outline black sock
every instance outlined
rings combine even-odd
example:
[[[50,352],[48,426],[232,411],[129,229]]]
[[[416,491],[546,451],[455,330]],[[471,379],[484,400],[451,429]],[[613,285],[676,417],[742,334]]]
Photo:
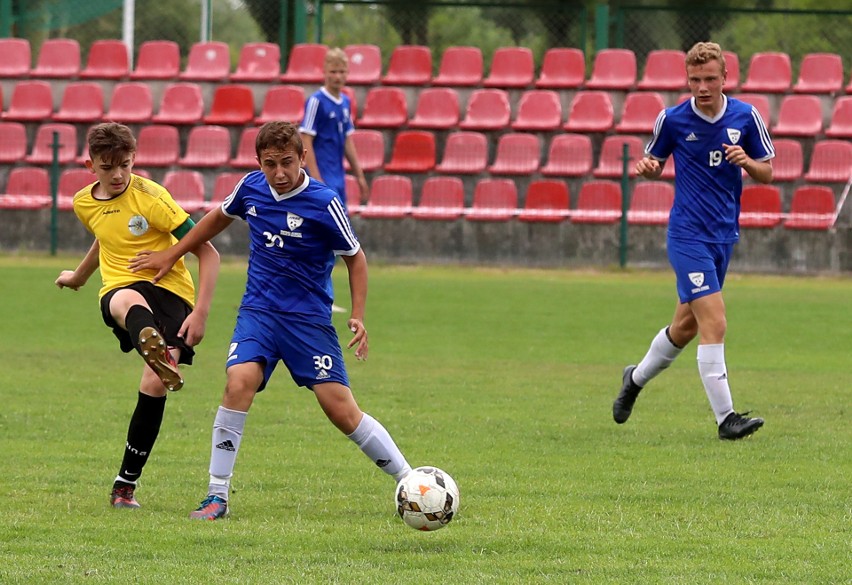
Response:
[[[132,342],[141,355],[139,347],[139,335],[142,329],[146,327],[154,327],[156,330],[156,326],[153,314],[149,309],[141,305],[134,305],[128,311],[125,317],[125,326],[130,336]]]
[[[118,475],[129,482],[135,482],[139,477],[157,438],[163,417],[166,400],[166,396],[160,397],[154,397],[146,395],[140,392],[138,396],[138,402],[130,421],[124,455],[121,468]]]

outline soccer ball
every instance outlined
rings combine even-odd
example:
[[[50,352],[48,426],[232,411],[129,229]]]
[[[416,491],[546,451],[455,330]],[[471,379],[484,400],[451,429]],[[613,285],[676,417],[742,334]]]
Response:
[[[458,512],[460,500],[459,489],[450,475],[440,469],[433,467],[418,467],[412,471],[398,483],[395,493],[395,502],[398,514],[407,525],[420,531],[434,531],[446,526]]]

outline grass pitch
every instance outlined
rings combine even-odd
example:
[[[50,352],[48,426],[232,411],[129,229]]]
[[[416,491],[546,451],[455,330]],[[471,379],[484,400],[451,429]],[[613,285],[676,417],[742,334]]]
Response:
[[[110,510],[107,497],[118,464],[143,362],[134,354],[122,355],[97,308],[98,274],[78,293],[53,287],[59,270],[74,267],[80,258],[0,258],[0,368],[0,438],[0,583],[286,583],[399,584],[437,582],[458,584],[523,583],[852,583],[852,471],[850,410],[852,327],[852,280],[730,275],[726,287],[729,327],[726,352],[736,408],[764,417],[767,425],[749,440],[721,443],[697,374],[694,345],[644,391],[628,424],[614,425],[610,411],[626,363],[635,363],[674,309],[674,285],[670,273],[596,273],[372,265],[367,320],[371,349],[368,362],[348,361],[353,390],[362,407],[386,425],[413,465],[436,464],[452,474],[461,488],[461,513],[446,530],[425,534],[408,529],[393,513],[393,483],[327,422],[309,391],[295,388],[282,365],[252,409],[235,471],[231,518],[215,523],[192,522],[186,517],[205,494],[211,425],[224,383],[224,359],[245,277],[243,263],[224,263],[205,340],[180,392],[170,395],[161,434],[137,493],[142,510]],[[345,274],[337,273],[336,287],[345,305]],[[345,316],[334,315],[345,341]]]

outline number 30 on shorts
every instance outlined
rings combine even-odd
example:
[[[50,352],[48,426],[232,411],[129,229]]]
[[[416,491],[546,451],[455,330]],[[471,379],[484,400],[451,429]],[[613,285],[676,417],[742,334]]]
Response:
[[[333,361],[330,355],[323,355],[321,356],[313,356],[314,365],[316,370],[325,370],[327,371],[333,369]]]

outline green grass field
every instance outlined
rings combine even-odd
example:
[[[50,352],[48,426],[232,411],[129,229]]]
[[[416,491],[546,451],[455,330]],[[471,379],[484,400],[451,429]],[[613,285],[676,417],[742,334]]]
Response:
[[[180,392],[170,395],[162,431],[137,493],[142,510],[111,510],[107,496],[120,459],[142,365],[138,355],[122,355],[97,310],[98,274],[79,293],[57,289],[52,282],[61,269],[74,267],[80,258],[8,257],[0,258],[2,381],[0,385],[0,583],[237,583],[446,584],[607,583],[786,583],[817,584],[852,583],[852,428],[851,419],[852,279],[730,276],[726,287],[729,327],[726,351],[736,407],[766,418],[766,426],[751,439],[731,443],[717,440],[714,420],[697,375],[694,345],[643,393],[628,424],[614,425],[610,411],[624,364],[636,362],[674,309],[674,286],[670,273],[529,271],[441,267],[372,266],[367,323],[372,348],[368,362],[348,361],[354,392],[362,407],[386,425],[413,465],[436,464],[452,474],[461,488],[461,513],[448,528],[432,534],[410,530],[394,515],[393,483],[326,421],[310,392],[294,387],[282,365],[251,411],[236,468],[231,518],[215,523],[192,522],[186,517],[205,494],[212,419],[224,384],[224,359],[244,281],[244,264],[224,263],[206,338]],[[336,289],[345,293],[345,273],[336,273]]]

